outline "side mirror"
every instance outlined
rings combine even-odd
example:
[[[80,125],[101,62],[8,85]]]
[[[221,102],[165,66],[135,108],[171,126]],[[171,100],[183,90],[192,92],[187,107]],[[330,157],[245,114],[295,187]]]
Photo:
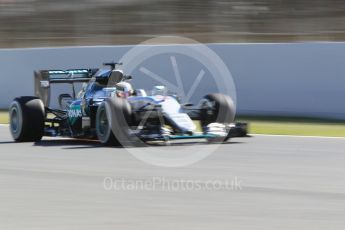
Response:
[[[124,80],[128,80],[128,81],[133,79],[134,78],[130,75],[125,75],[124,78]]]

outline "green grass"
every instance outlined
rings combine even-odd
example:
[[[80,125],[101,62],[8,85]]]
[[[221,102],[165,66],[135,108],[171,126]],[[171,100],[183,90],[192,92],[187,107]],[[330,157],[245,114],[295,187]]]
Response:
[[[2,110],[0,110],[0,124],[7,124],[8,122],[8,111]]]
[[[290,135],[315,136],[344,137],[345,137],[345,120],[330,120],[310,118],[279,117],[243,116],[237,118],[238,121],[244,121],[249,123],[249,132],[253,134],[267,134]]]

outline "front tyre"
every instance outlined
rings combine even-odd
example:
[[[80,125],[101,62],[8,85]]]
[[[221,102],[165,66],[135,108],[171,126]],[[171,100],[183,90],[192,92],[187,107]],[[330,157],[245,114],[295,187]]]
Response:
[[[15,141],[20,142],[33,142],[40,141],[44,133],[45,111],[44,105],[42,101],[36,97],[27,96],[15,98],[11,105],[9,109],[10,127],[10,131],[12,136]]]
[[[132,117],[131,108],[128,102],[121,98],[108,98],[103,102],[102,102],[97,111],[96,118],[96,133],[98,138],[101,143],[110,146],[120,146],[125,144],[130,140],[129,133],[129,124]]]
[[[226,126],[230,125],[234,121],[235,113],[235,106],[232,100],[229,96],[222,94],[215,93],[207,95],[202,99],[201,104],[201,112],[200,116],[201,120],[201,124],[204,132],[207,133],[209,132],[222,135],[226,134],[224,138],[216,138],[208,139],[209,142],[218,142],[227,141],[231,136],[227,132]]]
[[[201,120],[202,126],[206,127],[208,125],[212,123],[230,124],[234,121],[235,113],[235,108],[234,104],[232,100],[229,96],[221,94],[213,93],[215,94],[211,94],[207,95],[202,99],[201,104]]]
[[[111,117],[109,105],[105,102],[103,102],[99,107],[97,111],[96,118],[96,126],[95,124],[97,136],[100,142],[105,145],[119,145],[119,143],[115,137],[111,129]]]

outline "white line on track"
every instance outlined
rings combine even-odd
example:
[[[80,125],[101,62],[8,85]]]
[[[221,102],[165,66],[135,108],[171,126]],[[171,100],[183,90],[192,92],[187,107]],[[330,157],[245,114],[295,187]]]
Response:
[[[10,125],[8,124],[0,124],[0,127],[8,127]]]

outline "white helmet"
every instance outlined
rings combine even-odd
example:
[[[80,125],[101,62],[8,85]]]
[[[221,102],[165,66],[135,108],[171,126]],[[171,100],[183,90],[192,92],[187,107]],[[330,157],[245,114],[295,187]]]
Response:
[[[126,98],[132,95],[133,93],[133,89],[130,83],[126,82],[120,82],[116,84],[116,87],[117,95],[120,97]]]
[[[167,90],[165,86],[154,86],[154,87],[152,91],[152,96],[160,95],[162,96],[166,96],[167,92]]]

